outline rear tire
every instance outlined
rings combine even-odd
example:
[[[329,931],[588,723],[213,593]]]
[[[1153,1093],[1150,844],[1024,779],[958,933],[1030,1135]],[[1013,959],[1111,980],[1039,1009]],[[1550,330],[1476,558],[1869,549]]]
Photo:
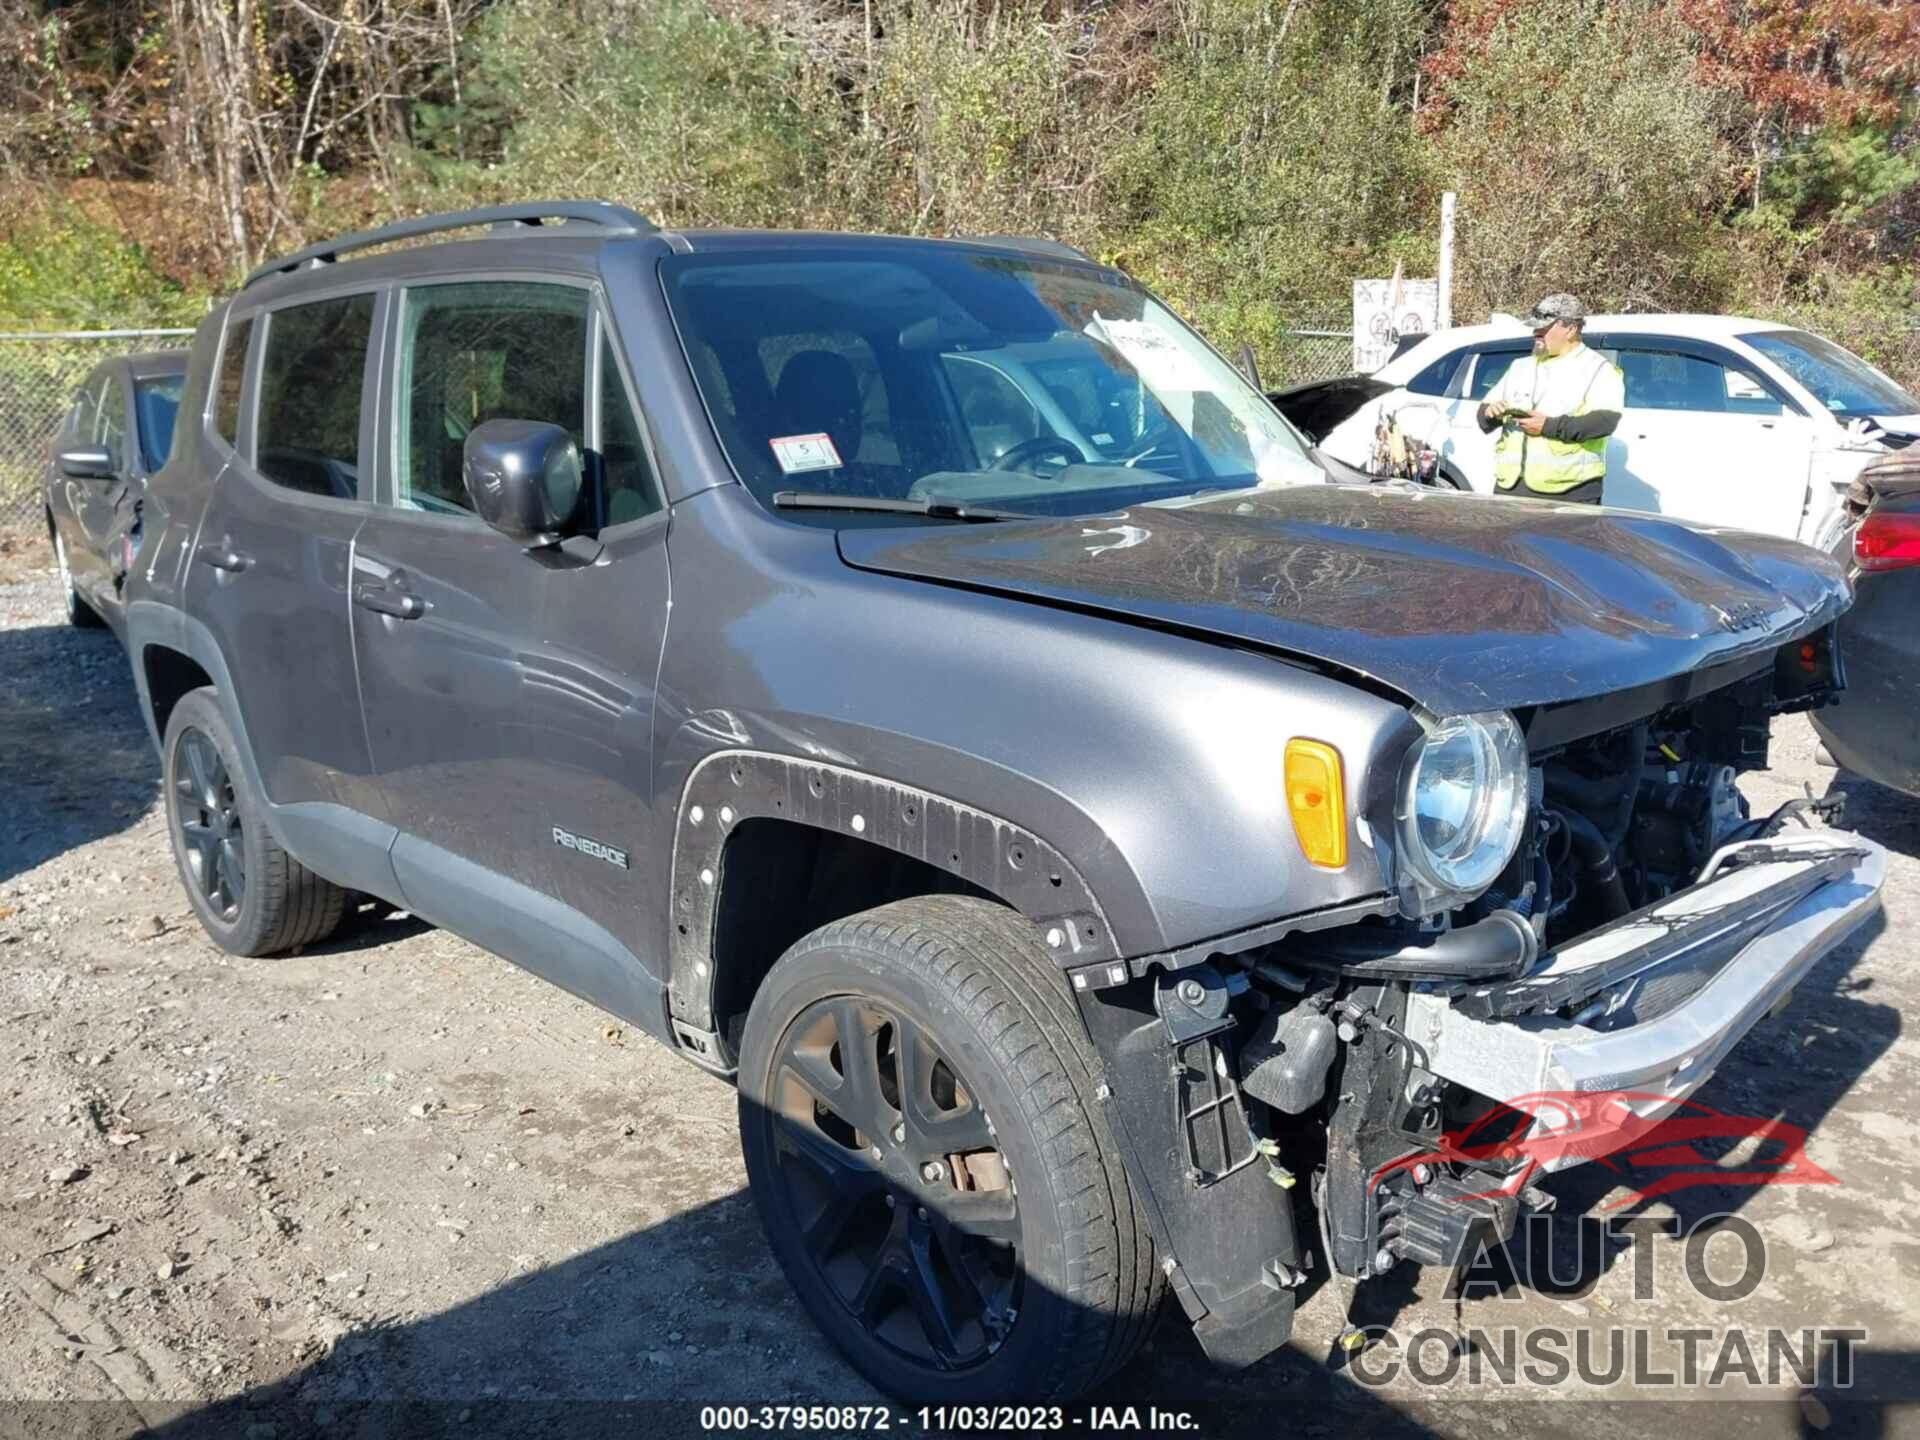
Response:
[[[239,762],[239,750],[213,687],[202,687],[183,696],[170,713],[163,743],[165,799],[169,832],[179,873],[193,909],[213,942],[235,955],[262,956],[320,941],[339,925],[348,893],[305,868],[277,843],[265,824],[263,806]]]
[[[748,1012],[739,1073],[741,1132],[750,1184],[773,1250],[809,1314],[858,1371],[885,1393],[916,1403],[1065,1402],[1113,1373],[1138,1350],[1163,1293],[1151,1239],[1096,1092],[1103,1073],[1061,975],[1024,918],[989,901],[938,895],[898,902],[823,927],[795,944],[767,975]]]

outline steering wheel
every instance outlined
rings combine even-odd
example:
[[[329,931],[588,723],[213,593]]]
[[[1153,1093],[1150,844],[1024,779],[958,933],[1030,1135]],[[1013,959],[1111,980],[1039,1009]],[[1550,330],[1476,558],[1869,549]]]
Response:
[[[1037,437],[1018,443],[997,457],[993,463],[995,469],[1012,469],[1025,466],[1050,455],[1059,457],[1065,465],[1086,463],[1086,456],[1076,443],[1061,437],[1049,435]]]

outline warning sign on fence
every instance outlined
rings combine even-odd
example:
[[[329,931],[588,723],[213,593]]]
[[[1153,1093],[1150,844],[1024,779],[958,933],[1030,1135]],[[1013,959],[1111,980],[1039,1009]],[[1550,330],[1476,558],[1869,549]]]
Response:
[[[1381,367],[1392,355],[1402,336],[1431,333],[1437,322],[1439,289],[1437,279],[1405,279],[1397,272],[1391,279],[1356,280],[1353,285],[1353,364],[1356,371],[1365,375]]]

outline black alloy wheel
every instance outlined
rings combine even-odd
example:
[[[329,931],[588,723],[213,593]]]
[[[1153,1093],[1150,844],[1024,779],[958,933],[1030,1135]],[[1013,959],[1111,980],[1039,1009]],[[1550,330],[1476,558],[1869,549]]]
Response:
[[[755,989],[740,1042],[738,1073],[742,1147],[751,1188],[773,1251],[807,1312],[854,1367],[883,1392],[914,1404],[1066,1401],[1123,1366],[1145,1337],[1162,1292],[1162,1273],[1104,1113],[1101,1070],[1064,979],[1031,921],[986,899],[939,895],[900,900],[821,926],[791,946]]]
[[[242,758],[244,754],[216,691],[207,686],[184,694],[167,715],[163,731],[163,797],[172,849],[187,898],[211,940],[231,953],[258,957],[313,943],[334,931],[344,912],[348,892],[306,868],[279,845]]]
[[[246,876],[243,825],[233,781],[217,746],[204,731],[189,728],[178,737],[175,785],[179,796],[175,809],[178,847],[200,896],[213,914],[223,921],[235,921],[245,900]]]
[[[793,1021],[780,1045],[773,1092],[782,1205],[788,1207],[821,1280],[853,1319],[881,1345],[912,1365],[948,1373],[976,1366],[997,1351],[1018,1313],[1020,1220],[1017,1193],[990,1123],[961,1078],[925,1031],[870,996],[846,995],[814,1002]]]

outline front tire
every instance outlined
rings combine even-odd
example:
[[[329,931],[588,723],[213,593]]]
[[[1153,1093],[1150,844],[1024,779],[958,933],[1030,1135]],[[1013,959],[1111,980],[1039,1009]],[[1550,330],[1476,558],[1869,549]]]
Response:
[[[1152,1244],[1096,1092],[1102,1071],[1061,977],[1024,918],[986,900],[939,895],[899,902],[823,927],[800,941],[770,971],[749,1010],[739,1072],[741,1131],[750,1184],[773,1250],[809,1314],[858,1371],[885,1393],[916,1403],[1064,1402],[1116,1371],[1144,1340],[1163,1292]]]
[[[49,517],[49,531],[55,554],[58,578],[62,590],[65,613],[70,625],[83,629],[94,629],[102,626],[103,620],[78,593],[74,585],[67,552],[62,535]]]
[[[252,789],[238,760],[239,750],[213,688],[204,686],[183,696],[170,713],[163,743],[165,796],[168,826],[177,866],[190,903],[210,938],[230,953],[259,957],[322,940],[339,925],[348,893],[305,868],[277,843],[265,824],[261,799]]]

